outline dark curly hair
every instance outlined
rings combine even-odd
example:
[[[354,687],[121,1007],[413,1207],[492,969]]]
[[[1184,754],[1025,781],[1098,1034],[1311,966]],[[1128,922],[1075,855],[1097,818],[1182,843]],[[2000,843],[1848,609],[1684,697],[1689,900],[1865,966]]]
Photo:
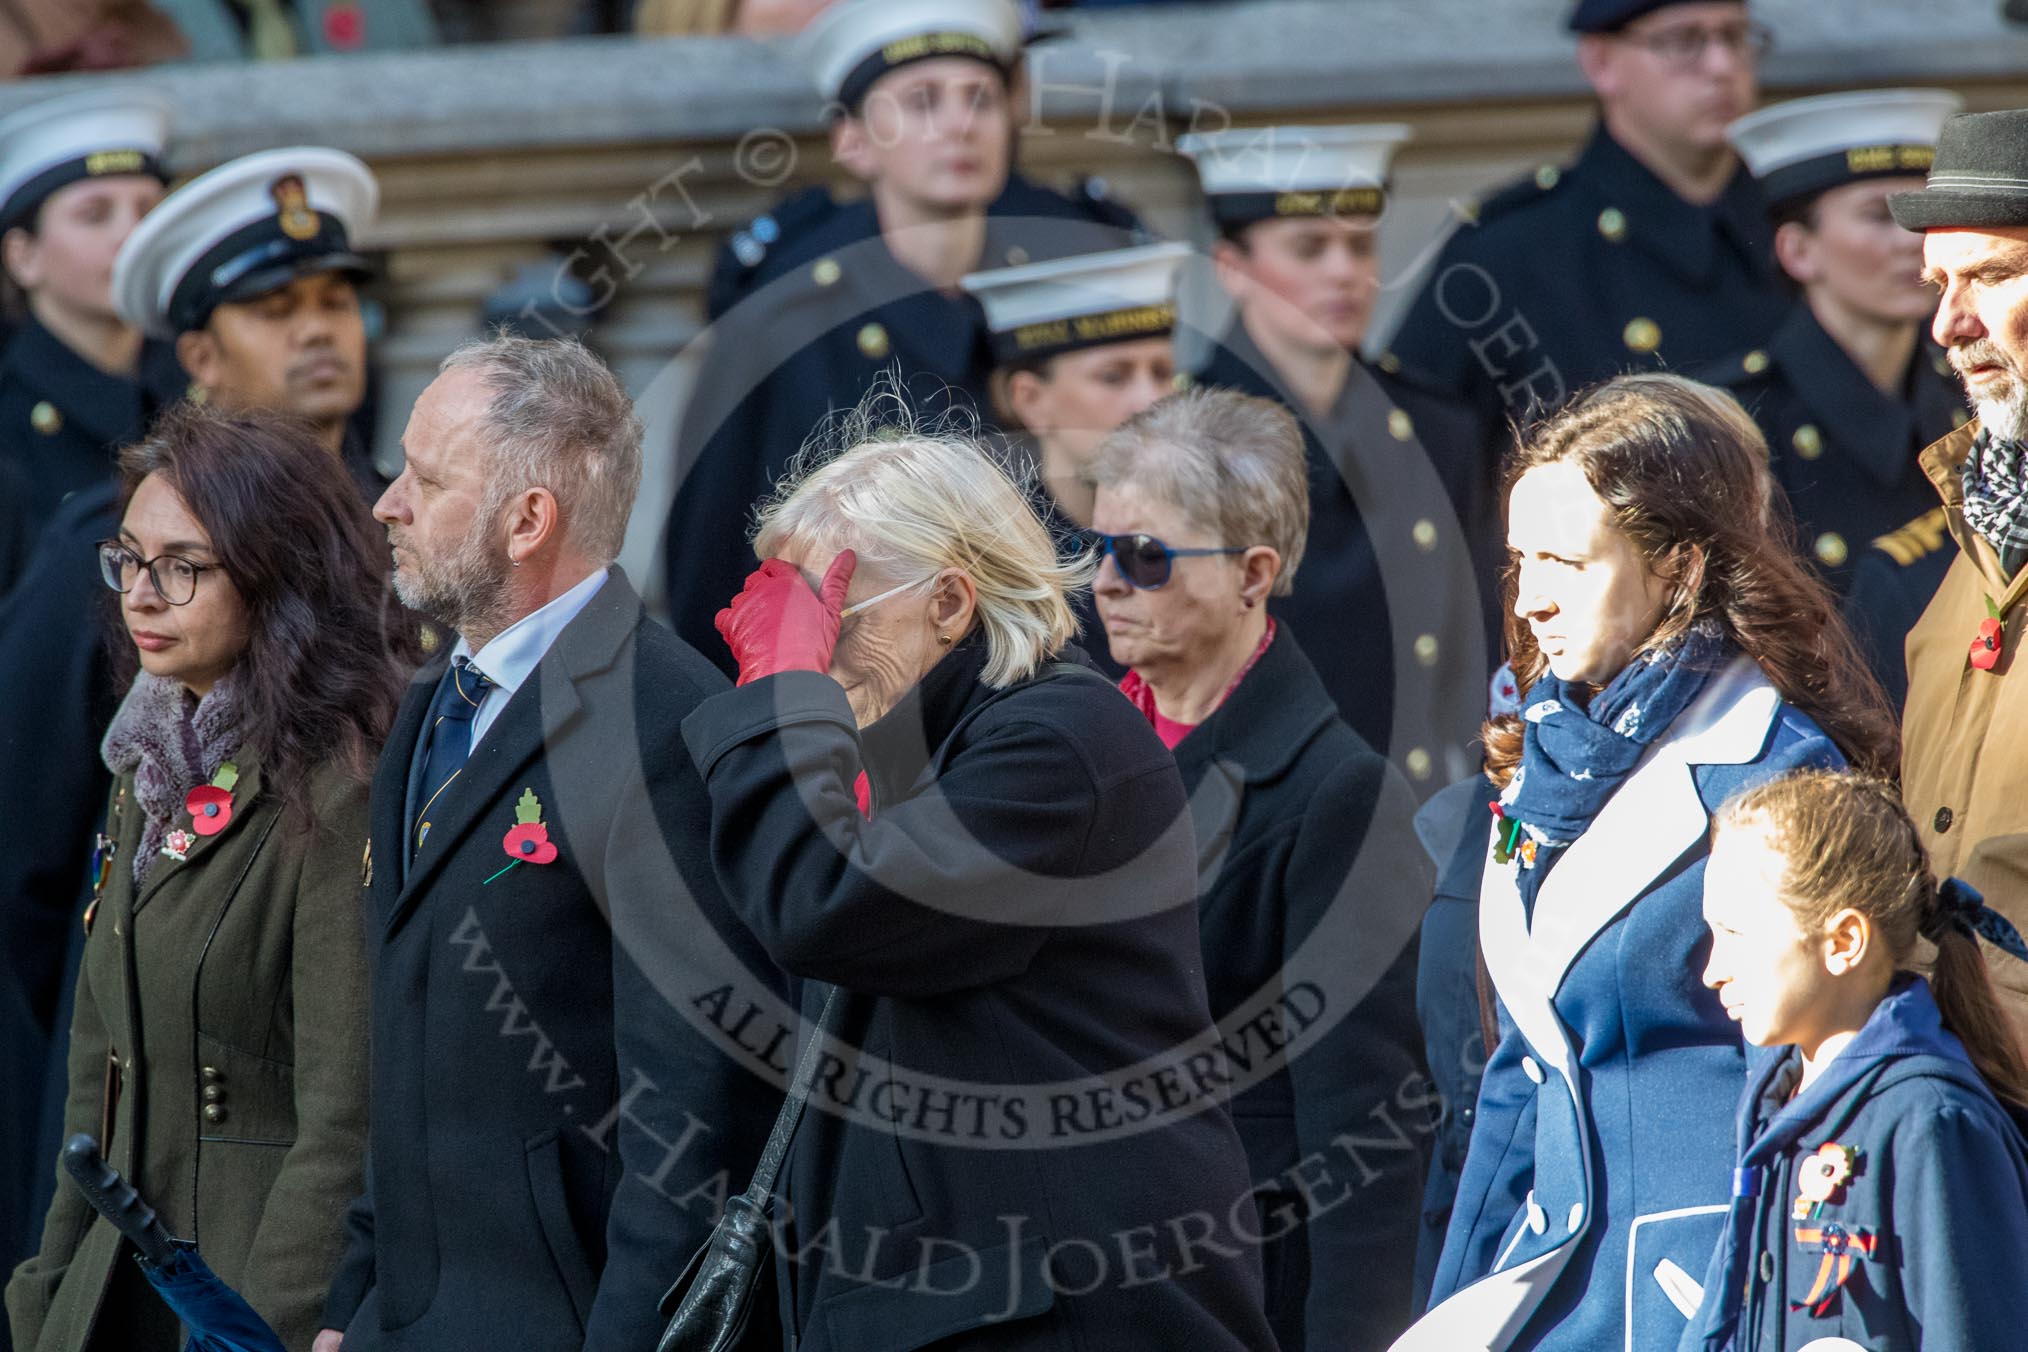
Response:
[[[1673,579],[1673,591],[1661,620],[1640,651],[1667,648],[1708,617],[1740,651],[1752,657],[1785,700],[1812,718],[1856,768],[1878,775],[1893,775],[1900,759],[1897,721],[1827,588],[1800,557],[1787,505],[1774,488],[1765,439],[1731,395],[1679,376],[1651,373],[1622,376],[1588,389],[1520,439],[1504,476],[1507,490],[1531,468],[1571,460],[1652,569]],[[1524,693],[1548,667],[1527,624],[1514,615],[1518,574],[1510,558],[1503,586],[1510,662]],[[1521,759],[1522,720],[1509,714],[1486,724],[1487,771],[1504,786]]]
[[[308,799],[311,772],[334,762],[360,783],[368,781],[422,647],[419,625],[392,597],[387,545],[342,463],[303,422],[276,414],[182,406],[165,414],[145,438],[121,453],[122,511],[144,478],[160,474],[206,531],[217,557],[247,608],[249,643],[237,663],[242,747],[305,825],[315,824]],[[120,645],[122,687],[133,675],[134,649]]]

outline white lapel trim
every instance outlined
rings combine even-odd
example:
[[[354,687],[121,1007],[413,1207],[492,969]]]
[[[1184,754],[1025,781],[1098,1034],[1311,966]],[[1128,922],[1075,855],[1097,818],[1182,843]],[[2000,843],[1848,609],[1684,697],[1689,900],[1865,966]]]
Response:
[[[1491,831],[1481,890],[1481,940],[1490,974],[1507,1010],[1539,1053],[1561,1069],[1564,1040],[1551,1000],[1574,961],[1595,936],[1703,837],[1709,823],[1690,766],[1745,763],[1759,754],[1780,708],[1780,697],[1752,660],[1742,656],[1716,676],[1607,802],[1589,828],[1557,863],[1539,895],[1532,931],[1517,890],[1518,860],[1500,866],[1491,860]]]

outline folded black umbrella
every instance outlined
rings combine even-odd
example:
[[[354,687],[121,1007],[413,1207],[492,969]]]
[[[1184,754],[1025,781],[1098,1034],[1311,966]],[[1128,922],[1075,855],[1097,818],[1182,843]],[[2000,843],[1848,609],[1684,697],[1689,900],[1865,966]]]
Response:
[[[130,1183],[102,1158],[97,1141],[82,1134],[72,1137],[61,1154],[63,1168],[91,1205],[133,1245],[147,1279],[184,1325],[189,1335],[187,1352],[288,1352],[279,1338],[251,1306],[211,1270],[194,1245],[173,1239]]]

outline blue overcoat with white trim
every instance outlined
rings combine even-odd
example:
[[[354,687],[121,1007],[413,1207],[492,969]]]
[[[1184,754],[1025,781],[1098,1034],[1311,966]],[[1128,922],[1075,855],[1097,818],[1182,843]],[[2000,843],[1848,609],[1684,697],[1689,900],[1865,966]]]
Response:
[[[1517,863],[1486,863],[1480,906],[1481,943],[1498,996],[1503,1037],[1482,1078],[1476,1125],[1427,1313],[1396,1347],[1431,1352],[1476,1349],[1645,1349],[1674,1346],[1702,1294],[1699,1282],[1724,1217],[1732,1160],[1732,1111],[1745,1079],[1741,1036],[1701,977],[1709,946],[1702,915],[1702,875],[1711,813],[1745,787],[1796,768],[1842,764],[1838,750],[1807,716],[1787,705],[1751,660],[1742,657],[1717,675],[1621,785],[1544,881],[1530,924],[1516,885]]]

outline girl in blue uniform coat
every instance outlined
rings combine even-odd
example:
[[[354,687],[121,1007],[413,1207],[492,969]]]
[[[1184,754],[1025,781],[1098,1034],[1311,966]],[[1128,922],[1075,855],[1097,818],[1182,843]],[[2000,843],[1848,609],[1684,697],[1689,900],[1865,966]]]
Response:
[[[2016,1116],[2028,1102],[2028,1073],[1999,1013],[1979,949],[1978,935],[2025,959],[2020,934],[1956,879],[1936,885],[1913,827],[1891,785],[1851,774],[1805,773],[1770,782],[1735,799],[1719,814],[1703,902],[1714,945],[1705,976],[1752,1044],[1773,1049],[1757,1056],[1739,1110],[1739,1163],[1725,1232],[1706,1275],[1703,1307],[1682,1341],[1683,1352],[1777,1352],[1781,1349],[1980,1352],[2019,1348],[2028,1307],[2028,1148]],[[1936,946],[1929,980],[1908,972],[1920,938]]]
[[[1699,984],[1708,941],[1701,913],[1701,865],[1711,812],[1739,789],[1803,765],[1892,763],[1893,723],[1822,586],[1795,555],[1774,500],[1763,439],[1733,399],[1677,376],[1624,376],[1583,395],[1529,437],[1509,470],[1510,654],[1522,688],[1521,713],[1488,724],[1488,772],[1498,789],[1480,895],[1480,944],[1494,988],[1501,1040],[1488,1065],[1428,1314],[1396,1346],[1418,1350],[1674,1348],[1698,1301],[1697,1285],[1724,1216],[1730,1170],[1730,1109],[1744,1080],[1744,1045],[1716,998]]]

